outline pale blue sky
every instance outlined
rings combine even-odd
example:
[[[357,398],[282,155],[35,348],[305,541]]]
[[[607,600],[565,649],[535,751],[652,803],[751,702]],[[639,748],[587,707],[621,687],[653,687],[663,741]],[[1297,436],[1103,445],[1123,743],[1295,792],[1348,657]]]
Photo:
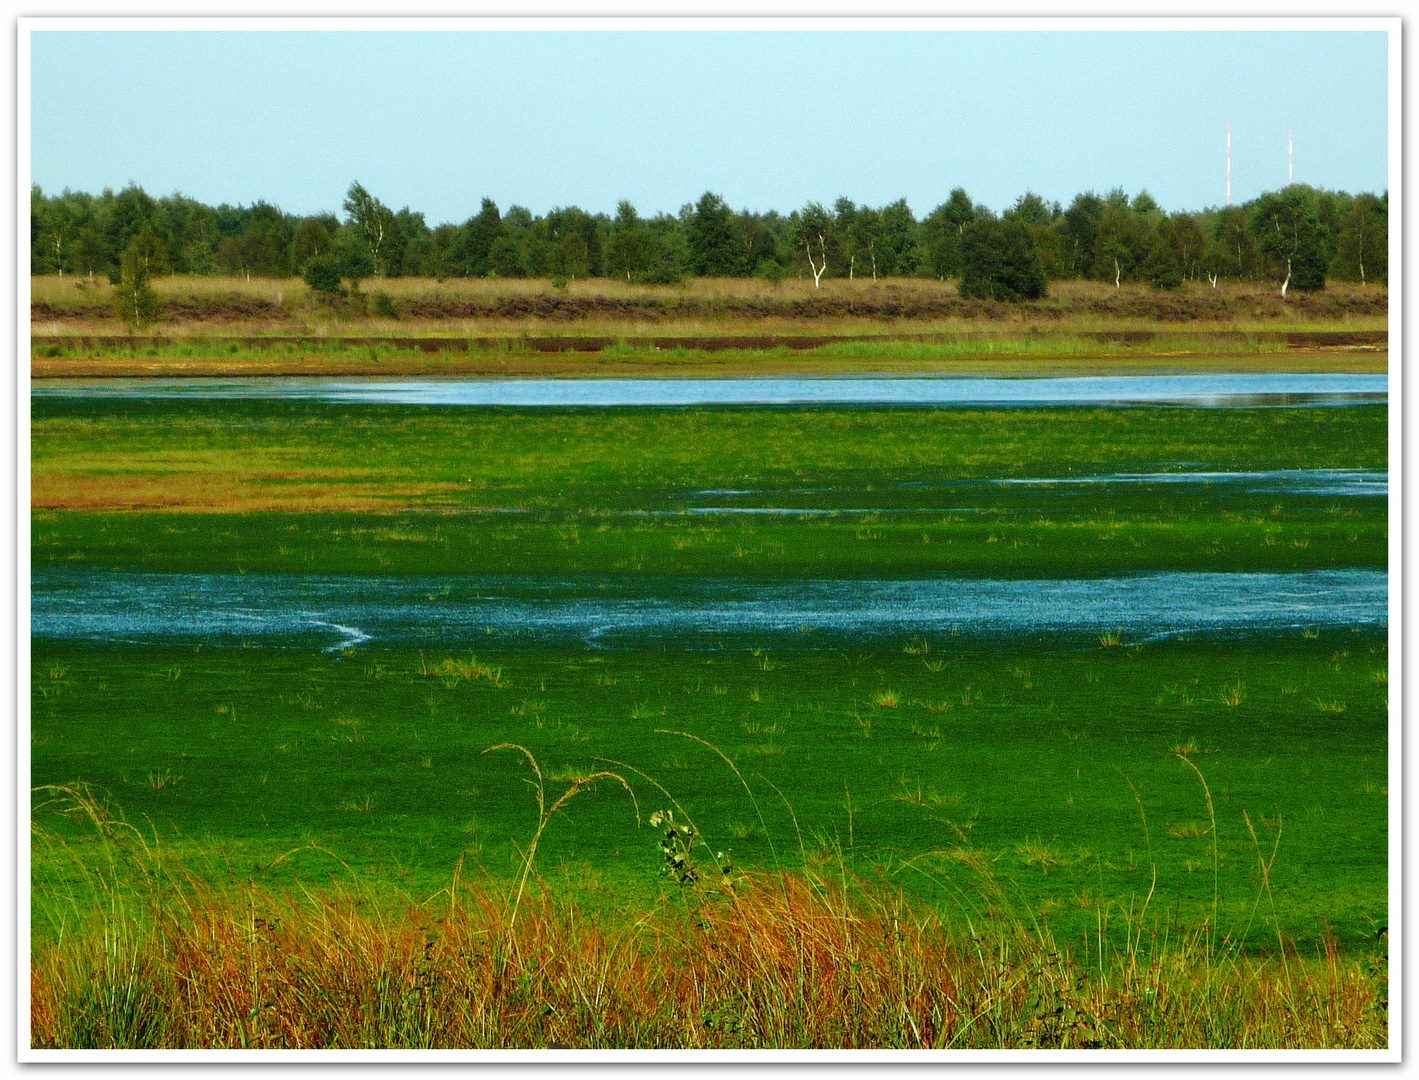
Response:
[[[540,213],[559,204],[609,212],[626,197],[644,214],[672,211],[712,189],[738,208],[788,210],[843,195],[875,206],[904,196],[921,217],[958,186],[998,211],[1028,189],[1066,204],[1080,190],[1148,189],[1167,210],[1196,209],[1224,202],[1226,120],[1233,121],[1233,202],[1285,184],[1287,128],[1295,128],[1296,181],[1355,192],[1388,187],[1387,44],[1384,32],[300,32],[43,31],[32,34],[32,179],[48,191],[116,189],[133,180],[155,196],[177,191],[212,204],[269,201],[293,213],[336,211],[355,178],[388,205],[424,211],[430,224],[468,219],[484,195]]]

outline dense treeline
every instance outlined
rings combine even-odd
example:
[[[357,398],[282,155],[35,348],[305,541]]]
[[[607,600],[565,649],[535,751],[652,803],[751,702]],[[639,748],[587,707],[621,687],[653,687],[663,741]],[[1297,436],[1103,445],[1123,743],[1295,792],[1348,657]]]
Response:
[[[214,208],[178,194],[154,199],[137,186],[100,194],[31,192],[31,267],[34,274],[104,275],[116,283],[125,279],[124,266],[141,265],[144,278],[169,274],[303,277],[315,288],[336,293],[365,279],[385,277],[615,277],[643,283],[670,283],[686,276],[741,277],[926,277],[960,279],[962,295],[1009,300],[1043,296],[1048,280],[1083,278],[1116,283],[1142,280],[1166,289],[1190,280],[1269,280],[1282,289],[1321,289],[1327,279],[1387,283],[1388,195],[1353,195],[1293,185],[1240,206],[1168,214],[1146,193],[1078,194],[1067,208],[1028,192],[998,216],[959,190],[919,221],[904,199],[876,208],[841,198],[830,208],[813,202],[789,215],[732,210],[722,197],[708,192],[675,215],[642,216],[625,200],[611,217],[567,206],[538,217],[518,205],[503,212],[488,198],[465,223],[429,226],[420,212],[390,209],[356,182],[348,191],[342,215],[292,216],[265,202]]]

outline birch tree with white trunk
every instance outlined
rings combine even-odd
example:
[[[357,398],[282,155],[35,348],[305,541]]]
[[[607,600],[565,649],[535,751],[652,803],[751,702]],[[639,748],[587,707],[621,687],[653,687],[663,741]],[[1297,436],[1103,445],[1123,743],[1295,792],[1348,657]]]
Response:
[[[356,181],[350,187],[344,205],[349,225],[357,230],[367,245],[376,276],[383,277],[386,269],[384,248],[394,223],[394,214]]]
[[[833,241],[832,235],[834,223],[833,215],[820,203],[809,204],[797,214],[795,233],[797,242],[803,246],[815,284],[815,288],[821,288],[821,280],[828,267],[828,250]]]

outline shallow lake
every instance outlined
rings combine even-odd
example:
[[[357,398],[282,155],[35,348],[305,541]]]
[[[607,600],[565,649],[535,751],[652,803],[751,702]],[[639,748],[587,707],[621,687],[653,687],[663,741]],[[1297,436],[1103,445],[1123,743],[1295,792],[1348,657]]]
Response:
[[[1104,631],[1120,631],[1130,641],[1196,634],[1219,636],[1332,627],[1386,627],[1389,577],[1382,569],[1279,573],[1156,573],[1087,580],[812,580],[761,582],[738,579],[704,579],[493,576],[430,579],[239,574],[144,574],[41,568],[31,578],[31,624],[33,636],[115,643],[295,646],[336,651],[354,646],[482,649],[546,642],[616,648],[709,647],[748,640],[780,648],[813,648],[900,634],[953,635],[979,640],[1021,635],[1095,639]]]
[[[686,378],[544,379],[230,378],[67,380],[33,380],[30,391],[33,397],[157,399],[273,399],[378,404],[543,407],[837,404],[842,405],[1020,406],[1136,404],[1172,404],[1206,407],[1269,405],[1343,405],[1387,401],[1388,379],[1385,375],[1276,373],[1045,378],[858,377],[690,379]]]

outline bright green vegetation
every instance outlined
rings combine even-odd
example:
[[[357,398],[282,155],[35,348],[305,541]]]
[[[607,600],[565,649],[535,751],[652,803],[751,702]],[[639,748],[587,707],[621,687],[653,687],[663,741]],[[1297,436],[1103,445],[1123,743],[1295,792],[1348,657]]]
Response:
[[[585,508],[621,505],[650,508],[641,498],[648,489],[887,487],[905,482],[1087,475],[1131,471],[1387,468],[1387,406],[1324,409],[1054,408],[1032,409],[834,408],[536,409],[343,405],[272,401],[85,401],[37,398],[31,405],[35,477],[211,473],[268,479],[273,486],[302,481],[351,483],[373,480],[390,486],[385,505],[414,502],[413,490],[440,488],[416,499],[420,505],[457,507],[522,505]]]
[[[246,375],[393,375],[510,377],[521,374],[564,376],[720,376],[793,373],[813,374],[928,373],[1016,376],[1255,371],[1386,371],[1387,342],[1368,340],[1374,335],[1340,332],[1332,342],[1319,335],[1292,342],[1277,333],[1140,333],[1135,341],[1083,333],[959,333],[932,335],[928,341],[886,333],[815,344],[814,336],[782,337],[679,334],[665,337],[610,335],[533,337],[513,335],[465,338],[420,335],[417,328],[406,337],[228,338],[198,336],[169,338],[57,337],[32,339],[31,366],[35,377]]]
[[[1069,941],[1097,931],[1102,902],[1142,905],[1157,866],[1157,927],[1199,926],[1214,903],[1212,828],[1202,784],[1176,750],[1201,769],[1213,796],[1218,842],[1219,931],[1263,946],[1276,938],[1258,902],[1257,853],[1242,813],[1248,814],[1266,858],[1280,839],[1272,877],[1283,932],[1310,943],[1328,923],[1345,946],[1363,946],[1386,921],[1387,855],[1386,650],[1381,636],[1331,632],[1264,642],[982,650],[950,639],[896,641],[860,651],[610,652],[546,650],[472,657],[362,651],[340,658],[279,649],[146,649],[37,644],[32,675],[34,784],[86,782],[219,879],[352,881],[321,847],[339,856],[364,886],[422,899],[445,885],[460,856],[510,875],[537,822],[529,769],[517,752],[482,753],[503,741],[527,746],[546,770],[550,798],[596,768],[614,768],[633,782],[642,818],[671,805],[654,778],[737,865],[771,867],[842,854],[858,873],[879,873],[945,901],[977,881],[968,860],[981,857],[1018,886],[1018,901]],[[545,833],[538,866],[607,901],[659,888],[660,849],[617,784],[580,795]],[[63,854],[39,859],[37,883],[60,891]],[[704,744],[658,730],[689,732],[731,758],[752,791]],[[955,852],[958,859],[931,860],[919,874],[902,864],[927,852]]]
[[[1387,558],[1386,500],[1297,493],[1253,493],[1225,484],[995,485],[979,481],[1147,472],[1386,467],[1386,407],[1299,410],[1078,409],[1022,410],[845,409],[527,410],[337,406],[262,402],[81,404],[38,399],[33,406],[33,493],[37,509],[32,536],[35,565],[85,564],[155,571],[246,571],[381,574],[556,572],[756,577],[1093,576],[1158,569],[1275,570],[1384,565]],[[693,507],[786,508],[839,513],[751,514],[679,513]],[[521,509],[518,513],[461,513],[474,508]]]
[[[206,875],[288,886],[332,879],[421,901],[444,886],[460,856],[509,874],[537,824],[527,765],[516,751],[483,752],[504,741],[526,746],[544,765],[552,798],[589,771],[611,766],[633,782],[643,820],[675,799],[737,865],[768,868],[836,857],[947,902],[972,889],[983,859],[1014,887],[1022,909],[1074,942],[1147,897],[1159,931],[1200,926],[1217,903],[1216,929],[1262,948],[1275,939],[1257,868],[1280,841],[1271,875],[1282,932],[1314,943],[1331,927],[1346,948],[1362,949],[1387,921],[1387,651],[1382,633],[1329,631],[1207,643],[980,643],[951,638],[861,641],[838,652],[782,643],[756,650],[670,651],[654,640],[617,652],[558,648],[417,654],[367,649],[336,657],[290,649],[159,648],[34,642],[31,747],[34,785],[85,782]],[[232,402],[60,402],[33,402],[33,562],[149,570],[435,575],[491,572],[753,577],[1087,576],[1156,569],[1250,570],[1385,565],[1386,500],[1184,485],[987,485],[989,479],[1179,470],[1387,469],[1387,409],[730,409],[502,410]],[[546,831],[537,865],[599,903],[669,888],[655,839],[617,784],[580,794]],[[75,824],[69,849],[36,848],[37,917],[54,913],[48,899],[87,888],[69,856],[90,857]],[[833,515],[681,515],[678,510],[714,504],[874,511]]]
[[[991,507],[961,505],[987,499],[979,490],[951,500],[951,512],[788,515],[646,515],[636,512],[489,514],[254,513],[186,515],[175,519],[171,513],[38,514],[33,529],[33,565],[91,565],[152,572],[268,572],[439,575],[469,573],[593,574],[762,578],[911,578],[942,575],[1001,578],[1094,577],[1155,570],[1274,571],[1386,565],[1387,527],[1382,499],[1365,500],[1357,507],[1328,497],[1234,496],[1220,508],[1197,495],[1147,503],[1147,492],[1102,512],[1080,497],[1047,499],[1026,489],[1010,489]]]

